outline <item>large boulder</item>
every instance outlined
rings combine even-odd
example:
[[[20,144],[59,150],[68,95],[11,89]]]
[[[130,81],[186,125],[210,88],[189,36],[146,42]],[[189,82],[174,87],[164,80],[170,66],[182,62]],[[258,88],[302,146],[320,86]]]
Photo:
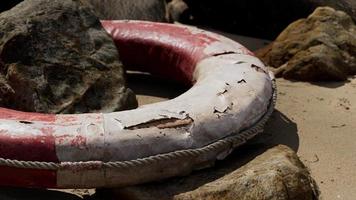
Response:
[[[135,96],[125,85],[123,66],[119,60],[117,50],[112,40],[102,27],[98,19],[87,5],[78,0],[26,0],[10,10],[0,14],[0,106],[27,111],[51,113],[105,112],[134,108],[137,104]]]
[[[276,71],[276,76],[289,79],[309,81],[332,80],[345,80],[349,75],[356,74],[356,27],[350,16],[341,11],[337,11],[328,7],[320,7],[307,18],[296,21],[286,28],[272,44],[267,47],[256,52],[257,55],[267,64],[278,69]]]
[[[153,183],[139,186],[135,186],[114,190],[115,197],[118,199],[135,200],[154,200],[158,199],[165,200],[233,200],[237,199],[242,200],[259,200],[264,199],[273,200],[314,200],[318,199],[318,190],[306,167],[302,163],[291,149],[285,146],[277,146],[272,148],[240,167],[241,163],[245,162],[242,155],[235,155],[235,158],[231,158],[215,168],[203,171],[184,178],[177,178],[158,183]]]
[[[207,26],[228,32],[268,39],[275,39],[281,31],[294,21],[298,19],[307,17],[316,7],[323,6],[329,6],[347,12],[356,21],[356,0],[218,0],[173,0],[171,8],[175,8],[177,10],[172,13],[182,13],[183,17],[174,17],[185,23]],[[187,4],[189,8],[187,11],[183,11],[178,1],[183,1]]]
[[[81,0],[90,4],[94,10],[96,15],[101,19],[122,19],[141,20],[156,21],[163,22],[167,21],[166,10],[166,0]],[[0,12],[5,11],[10,9],[24,0],[9,0],[1,2],[0,7]]]

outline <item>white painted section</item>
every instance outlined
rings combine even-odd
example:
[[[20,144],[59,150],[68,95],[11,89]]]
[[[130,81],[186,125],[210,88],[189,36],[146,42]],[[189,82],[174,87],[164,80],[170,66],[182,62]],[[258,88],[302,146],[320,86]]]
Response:
[[[101,114],[82,114],[80,115],[58,115],[56,122],[56,127],[54,131],[56,147],[56,153],[59,160],[64,162],[87,161],[107,161],[105,158],[105,137],[103,115]]]

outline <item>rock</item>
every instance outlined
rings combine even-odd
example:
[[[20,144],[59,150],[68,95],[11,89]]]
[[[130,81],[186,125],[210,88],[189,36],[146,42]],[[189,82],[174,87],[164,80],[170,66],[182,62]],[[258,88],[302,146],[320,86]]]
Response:
[[[356,0],[350,0],[281,0],[222,0],[218,1],[214,0],[184,0],[190,9],[183,14],[191,16],[180,22],[196,25],[202,25],[228,32],[249,36],[267,39],[274,40],[282,30],[286,28],[289,24],[298,19],[307,17],[317,6],[329,6],[347,12],[356,22]]]
[[[77,0],[26,0],[10,10],[0,14],[0,86],[1,106],[26,111],[52,113],[104,112],[134,108],[137,104],[136,99],[130,89],[125,87],[124,72],[122,64],[119,60],[116,48],[112,40],[102,27],[99,21],[88,6]]]
[[[233,200],[237,199],[242,200],[258,200],[265,199],[288,200],[313,200],[318,199],[318,192],[317,187],[306,168],[291,149],[285,146],[275,146],[241,167],[235,165],[241,165],[242,160],[240,158],[247,154],[236,155],[232,155],[229,162],[222,163],[215,168],[196,173],[188,177],[171,179],[160,183],[141,185],[143,186],[134,186],[120,189],[116,189],[113,193],[117,199],[138,200],[153,200],[158,199],[189,200],[193,199],[200,200]],[[249,156],[254,158],[254,155]]]
[[[97,15],[101,19],[123,19],[142,20],[163,22],[166,21],[166,4],[165,0],[84,0],[92,5]]]
[[[267,64],[278,69],[276,71],[276,76],[290,79],[308,81],[333,80],[345,80],[350,75],[356,74],[356,27],[351,18],[346,13],[326,7],[320,7],[306,19],[302,19],[295,22],[286,28],[272,44],[263,49],[256,52],[256,55],[262,59]]]
[[[163,22],[166,22],[166,0],[82,0],[91,5],[94,10],[96,15],[101,19],[122,19],[143,20]],[[13,7],[24,0],[11,0],[2,2],[0,6],[0,12],[7,10]]]
[[[173,0],[167,4],[167,17],[166,17],[169,22],[174,22],[185,21],[189,20],[189,8],[187,4],[182,0]]]

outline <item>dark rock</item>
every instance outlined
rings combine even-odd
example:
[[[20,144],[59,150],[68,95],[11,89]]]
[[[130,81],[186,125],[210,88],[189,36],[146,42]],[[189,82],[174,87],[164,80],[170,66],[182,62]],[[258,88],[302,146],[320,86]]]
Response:
[[[77,0],[26,0],[10,10],[0,14],[0,82],[1,106],[27,111],[54,113],[103,112],[133,108],[137,105],[136,99],[131,91],[125,87],[124,72],[123,67],[119,60],[116,48],[112,40],[102,27],[99,21],[88,6]]]
[[[337,80],[345,80],[350,75],[356,74],[356,27],[351,18],[346,13],[326,7],[320,7],[306,19],[302,19],[295,22],[286,28],[272,44],[263,49],[256,52],[256,55],[262,59],[267,64],[273,67],[277,68],[276,73],[276,77],[283,77],[289,79],[308,81]]]
[[[314,200],[318,199],[318,190],[316,185],[309,172],[292,150],[285,146],[277,146],[263,153],[241,167],[231,169],[231,165],[235,165],[242,161],[237,161],[222,165],[220,167],[195,174],[185,178],[176,178],[159,183],[128,187],[114,190],[117,199],[136,200],[154,200],[158,199],[165,200],[189,200],[193,199],[198,200],[258,200],[265,199],[288,200]]]
[[[210,27],[228,32],[261,38],[274,40],[282,30],[286,28],[289,24],[298,19],[307,17],[317,6],[330,6],[336,9],[342,10],[348,13],[356,21],[356,0],[269,0],[193,0],[177,0],[180,1],[185,1],[189,8],[190,17],[182,18],[184,23],[189,23],[195,25],[201,25]],[[186,10],[183,14],[187,15]]]
[[[166,5],[165,0],[84,0],[91,4],[95,11],[97,15],[100,19],[126,19],[139,20],[156,21],[161,22],[166,21]]]

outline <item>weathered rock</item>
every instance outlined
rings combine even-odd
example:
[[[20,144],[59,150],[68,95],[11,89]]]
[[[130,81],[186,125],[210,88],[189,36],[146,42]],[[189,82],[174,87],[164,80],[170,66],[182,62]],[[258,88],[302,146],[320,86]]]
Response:
[[[84,0],[91,4],[96,12],[97,16],[101,19],[125,19],[140,20],[157,21],[161,22],[166,21],[166,4],[165,0]]]
[[[241,155],[236,158],[229,158],[235,161],[227,161],[214,169],[207,170],[197,173],[185,178],[177,178],[154,184],[148,184],[140,186],[134,186],[115,190],[114,193],[118,199],[135,200],[151,200],[160,199],[189,200],[193,199],[200,200],[233,200],[237,199],[242,200],[258,200],[265,199],[288,200],[314,200],[318,198],[317,186],[315,184],[308,171],[292,150],[285,146],[277,146],[265,152],[240,168],[235,165],[241,165]]]
[[[90,4],[93,8],[97,16],[101,19],[122,19],[143,20],[165,22],[166,20],[166,0],[81,0]],[[0,12],[8,10],[24,0],[12,0],[10,1],[5,1],[0,4]]]
[[[348,76],[356,73],[356,27],[351,18],[346,13],[326,7],[320,7],[306,19],[302,19],[295,22],[286,28],[272,44],[256,53],[264,62],[273,67],[278,68],[276,72],[276,77],[283,77],[289,79],[309,81],[330,80],[345,80]]]
[[[188,21],[190,16],[189,15],[189,8],[187,4],[182,0],[173,0],[167,4],[167,17],[166,17],[169,22],[184,21]]]
[[[10,10],[0,14],[0,86],[1,106],[27,111],[52,113],[105,112],[133,108],[137,105],[136,99],[131,91],[125,87],[123,67],[119,60],[116,48],[112,40],[102,27],[99,21],[88,6],[77,0],[26,0]]]
[[[282,30],[286,28],[289,24],[298,19],[307,17],[317,6],[329,6],[347,12],[356,21],[356,0],[269,0],[193,0],[175,0],[178,1],[185,1],[189,7],[189,11],[185,11],[183,15],[190,15],[193,17],[184,17],[182,22],[197,25],[202,25],[229,32],[250,36],[274,40]]]

